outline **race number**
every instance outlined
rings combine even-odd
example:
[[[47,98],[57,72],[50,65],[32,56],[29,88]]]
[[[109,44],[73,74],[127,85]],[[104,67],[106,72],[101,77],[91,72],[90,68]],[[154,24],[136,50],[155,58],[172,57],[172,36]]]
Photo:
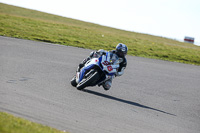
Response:
[[[107,66],[108,71],[112,71],[113,70],[112,66]]]
[[[105,62],[101,63],[107,66],[110,64],[108,61],[103,61]]]

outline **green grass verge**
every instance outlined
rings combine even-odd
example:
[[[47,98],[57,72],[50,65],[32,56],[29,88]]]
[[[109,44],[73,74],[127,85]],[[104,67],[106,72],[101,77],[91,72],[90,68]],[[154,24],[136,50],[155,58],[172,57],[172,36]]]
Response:
[[[27,120],[21,119],[23,118],[14,117],[14,116],[7,113],[1,112],[0,113],[0,133],[63,133],[63,132],[53,128],[41,125],[41,124],[34,123]]]
[[[129,49],[128,54],[130,55],[172,61],[200,65],[200,47],[192,44],[179,42],[174,40],[169,39],[150,35],[126,31],[94,24],[67,18],[49,14],[8,5],[0,3],[0,35],[25,39],[41,41],[60,44],[65,45],[78,47],[91,49],[95,50],[100,49],[110,50],[115,48],[118,43],[125,43]]]

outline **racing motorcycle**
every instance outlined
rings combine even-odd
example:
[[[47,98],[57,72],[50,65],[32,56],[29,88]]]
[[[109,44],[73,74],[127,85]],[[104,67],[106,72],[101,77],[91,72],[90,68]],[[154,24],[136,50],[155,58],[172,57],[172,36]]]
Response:
[[[115,54],[111,52],[107,52],[101,56],[97,57],[95,57],[86,62],[84,66],[81,68],[80,72],[76,72],[76,75],[72,78],[71,83],[71,85],[75,87],[79,90],[81,90],[85,88],[85,87],[94,86],[98,85],[99,87],[101,85],[108,80],[114,77],[119,67],[119,63],[121,62],[120,58]]]

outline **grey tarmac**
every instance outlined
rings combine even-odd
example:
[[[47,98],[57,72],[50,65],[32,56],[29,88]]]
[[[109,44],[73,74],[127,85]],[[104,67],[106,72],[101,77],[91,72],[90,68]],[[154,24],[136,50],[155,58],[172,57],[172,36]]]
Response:
[[[105,91],[102,87],[88,87],[83,91],[79,91],[70,85],[70,80],[75,73],[77,66],[92,50],[60,45],[20,39],[5,37],[0,36],[0,111],[7,112],[12,114],[29,120],[56,128],[63,131],[67,131],[71,133],[200,133],[200,66],[191,65],[173,62],[137,57],[131,56],[127,56],[128,64],[124,76],[114,78],[112,87],[109,91]]]

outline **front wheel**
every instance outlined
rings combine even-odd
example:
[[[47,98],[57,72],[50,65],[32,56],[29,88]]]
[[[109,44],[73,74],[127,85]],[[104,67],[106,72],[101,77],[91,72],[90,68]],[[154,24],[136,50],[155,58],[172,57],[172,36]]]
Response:
[[[90,76],[89,74],[88,77],[84,79],[82,79],[82,81],[77,85],[77,89],[80,90],[81,90],[90,85],[96,80],[99,78],[99,74],[96,70],[93,74],[92,72]]]
[[[75,87],[77,86],[76,80],[76,76],[74,76],[71,81],[71,85]]]

